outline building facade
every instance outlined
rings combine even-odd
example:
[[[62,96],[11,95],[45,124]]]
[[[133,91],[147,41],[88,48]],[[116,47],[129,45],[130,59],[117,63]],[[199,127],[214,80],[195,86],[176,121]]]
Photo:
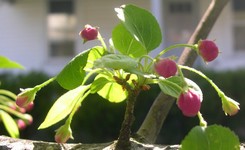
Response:
[[[146,0],[142,1],[132,0],[105,0],[101,1],[95,0],[0,0],[0,54],[20,63],[27,69],[23,71],[34,70],[39,70],[44,71],[50,74],[55,74],[60,71],[71,58],[82,51],[99,44],[96,40],[83,44],[81,39],[78,34],[85,24],[90,24],[94,26],[99,26],[99,30],[107,43],[111,36],[111,32],[113,28],[119,21],[113,9],[123,4],[133,4],[151,11],[157,18],[162,29],[163,35],[163,44],[151,55],[154,55],[165,47],[175,43],[186,43],[209,4],[210,0],[205,1],[199,0]],[[217,21],[210,34],[209,39],[215,40],[221,52],[221,56],[213,62],[206,67],[221,70],[243,68],[245,65],[245,42],[243,42],[245,34],[245,4],[243,0],[232,0],[224,9],[221,15]],[[174,54],[180,54],[181,50],[175,50]]]

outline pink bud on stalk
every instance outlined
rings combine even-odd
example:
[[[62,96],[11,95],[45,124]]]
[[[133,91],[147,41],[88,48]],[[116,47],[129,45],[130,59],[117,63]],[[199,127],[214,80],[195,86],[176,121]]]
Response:
[[[24,114],[24,118],[22,119],[27,123],[25,124],[29,125],[33,123],[33,117],[32,116],[28,114]]]
[[[98,28],[94,27],[91,27],[93,26],[86,24],[84,29],[80,31],[79,35],[84,39],[84,42],[82,43],[86,43],[85,42],[97,39],[98,33]]]
[[[192,117],[196,116],[200,109],[201,105],[201,98],[199,94],[193,90],[189,89],[188,91],[181,93],[177,101],[177,104],[180,110],[182,111],[183,115],[187,116],[188,117]]]
[[[21,118],[23,119],[18,119],[16,123],[17,123],[17,125],[20,130],[24,130],[27,126],[28,125],[32,124],[33,120],[32,116],[28,114],[23,114],[25,115]]]
[[[205,62],[210,62],[212,61],[218,56],[219,52],[218,48],[214,42],[210,40],[200,40],[198,43],[198,54],[203,58]]]
[[[154,67],[157,74],[159,74],[159,75],[164,77],[167,78],[175,75],[177,71],[177,66],[176,62],[169,58],[166,58],[159,60],[155,63]]]
[[[20,107],[23,107],[28,104],[26,104],[28,101],[28,97],[26,96],[22,96],[18,95],[16,100],[16,104]]]
[[[73,138],[72,135],[72,131],[70,127],[71,126],[64,124],[66,125],[61,126],[60,128],[56,130],[55,139],[56,142],[59,143],[66,143],[66,141],[70,138],[74,139]]]
[[[17,121],[17,125],[20,130],[24,130],[27,126],[27,125],[22,119],[18,119]]]
[[[232,99],[226,96],[225,96],[223,97],[222,98],[222,107],[226,115],[227,115],[227,114],[231,116],[237,114],[240,108],[239,107],[239,103]]]
[[[18,107],[17,110],[18,111],[22,113],[25,113],[26,111],[26,109],[24,108]]]
[[[28,107],[29,104],[32,103],[35,98],[36,92],[36,90],[32,88],[30,88],[26,89],[22,90],[22,91],[21,93],[17,95],[16,102],[16,104],[20,107],[24,108]]]
[[[29,103],[25,108],[27,112],[31,111],[33,109],[34,105],[33,101]]]

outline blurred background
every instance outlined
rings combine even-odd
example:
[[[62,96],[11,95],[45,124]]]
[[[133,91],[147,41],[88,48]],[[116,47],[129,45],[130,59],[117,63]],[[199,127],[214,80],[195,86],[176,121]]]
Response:
[[[146,0],[142,1],[132,0],[119,0],[119,1],[107,0],[101,1],[93,0],[0,0],[0,54],[9,58],[23,65],[26,70],[1,70],[0,74],[1,88],[6,89],[18,94],[20,88],[25,88],[32,87],[43,82],[52,76],[57,74],[73,56],[91,47],[99,44],[96,40],[83,44],[81,39],[78,34],[85,24],[89,24],[100,27],[100,32],[107,42],[111,36],[111,31],[118,21],[114,8],[124,4],[133,4],[151,11],[156,17],[162,29],[163,41],[161,45],[151,55],[155,55],[165,47],[178,43],[186,43],[190,37],[202,15],[205,11],[210,1],[194,0]],[[201,78],[191,74],[190,75],[193,80],[199,84],[204,94],[204,99],[201,111],[209,124],[221,124],[230,128],[238,135],[241,141],[245,141],[245,129],[243,124],[244,120],[245,110],[243,110],[245,103],[245,88],[243,83],[245,78],[245,44],[244,40],[245,32],[245,0],[232,0],[224,9],[212,30],[209,36],[209,40],[214,40],[220,49],[221,53],[218,59],[206,65],[198,58],[194,66],[204,71],[229,97],[239,101],[241,109],[237,115],[232,117],[225,116],[221,108],[221,102],[214,90],[208,83]],[[116,139],[118,135],[123,117],[125,106],[125,102],[119,103],[110,103],[95,94],[90,96],[84,101],[82,106],[75,116],[72,127],[75,140],[68,141],[71,142],[96,143],[110,141]],[[62,123],[43,130],[36,130],[44,119],[49,109],[57,98],[65,92],[58,84],[52,83],[40,91],[37,96],[35,102],[35,107],[31,112],[35,122],[25,130],[21,132],[21,138],[49,141],[54,141],[54,130],[58,128]],[[182,115],[174,104],[164,125],[156,143],[167,144],[174,144],[179,143],[192,127],[199,124],[197,118],[187,118]],[[153,101],[161,90],[156,86],[152,86],[150,92],[142,92],[138,99],[135,110],[136,120],[134,124],[133,131],[137,131]],[[179,55],[182,51],[176,50],[166,55]],[[1,124],[0,134],[6,134]]]

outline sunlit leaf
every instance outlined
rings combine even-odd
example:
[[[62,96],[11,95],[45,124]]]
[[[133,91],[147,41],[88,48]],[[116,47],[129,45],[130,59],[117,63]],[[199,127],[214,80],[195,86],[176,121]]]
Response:
[[[117,83],[111,78],[106,76],[100,75],[99,75],[95,78],[99,78],[103,77],[107,79],[109,81],[105,84],[104,85],[102,89],[97,92],[97,93],[105,99],[110,100],[108,101],[118,103],[124,101],[127,97],[127,92],[124,90],[123,90],[122,86]]]
[[[91,68],[93,65],[94,60],[95,60],[101,57],[101,55],[103,55],[105,51],[102,47],[98,46],[96,46],[79,54],[71,60],[57,76],[56,79],[59,84],[64,88],[70,90],[75,88],[82,84],[83,81],[86,74],[86,73],[84,69],[87,68]]]
[[[238,137],[229,129],[225,127],[223,127],[219,125],[210,125],[212,126],[205,127],[197,126],[192,129],[184,139],[181,144],[181,150],[238,150],[240,149],[240,145]]]
[[[3,122],[4,125],[6,129],[10,135],[10,136],[14,138],[18,138],[19,136],[19,130],[17,125],[15,121],[9,114],[4,111],[1,111],[0,109],[0,117]]]
[[[85,69],[94,67],[93,66],[94,61],[98,59],[102,56],[104,55],[105,51],[106,50],[102,47],[100,46],[96,46],[92,48],[89,53],[86,66],[83,68]]]
[[[82,69],[86,66],[87,62],[88,55],[90,50],[88,50],[79,54],[70,61],[58,75],[57,74],[56,81],[64,88],[70,90],[75,88],[82,84],[84,78],[86,74],[84,70]]]
[[[15,62],[10,60],[7,58],[3,56],[0,56],[0,68],[16,68],[21,69],[25,68],[21,65]]]
[[[111,102],[113,102],[117,103],[121,102],[125,100],[127,96],[126,91],[122,89],[122,86],[115,82],[110,82],[106,84],[105,85],[99,92],[98,90],[98,93],[99,95],[108,100]]]
[[[128,31],[122,24],[118,24],[113,30],[112,33],[112,37],[113,43],[116,49],[120,51],[123,54],[133,57],[139,57],[147,54],[147,50],[143,47],[141,43],[136,40]]]
[[[156,19],[150,12],[146,10],[133,5],[124,5],[119,8],[116,9],[117,15],[119,19],[120,19],[122,23],[135,39],[140,42],[145,49],[149,52],[159,46],[162,40],[162,36],[161,32],[160,27]]]
[[[100,78],[95,79],[92,84],[91,87],[90,91],[91,93],[95,93],[102,89],[105,85],[106,84],[111,81],[109,81],[109,80],[104,77],[98,77]]]
[[[60,121],[66,117],[73,109],[78,100],[83,97],[84,93],[89,89],[90,85],[86,85],[88,86],[80,86],[74,89],[69,91],[60,97],[58,98],[49,111],[43,123],[40,125],[39,129],[47,128],[48,127]]]

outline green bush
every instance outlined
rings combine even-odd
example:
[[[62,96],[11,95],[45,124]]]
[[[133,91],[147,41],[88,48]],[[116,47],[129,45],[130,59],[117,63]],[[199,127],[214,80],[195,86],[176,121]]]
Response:
[[[193,74],[190,74],[190,78],[200,86],[204,93],[204,100],[202,104],[201,112],[209,124],[219,124],[230,127],[239,137],[241,141],[245,141],[245,131],[242,124],[245,120],[245,110],[243,110],[245,103],[245,84],[242,84],[245,76],[245,70],[239,70],[234,72],[217,72],[205,71],[205,74],[209,77],[230,97],[238,101],[241,109],[238,114],[233,117],[225,116],[221,106],[221,101],[212,87],[202,78]],[[119,133],[121,123],[123,119],[125,106],[125,102],[119,103],[111,103],[95,94],[89,96],[83,103],[81,108],[74,118],[74,122],[72,124],[74,140],[69,142],[81,142],[85,143],[104,142],[115,140]],[[54,141],[54,130],[58,128],[60,124],[41,130],[37,130],[38,127],[44,119],[49,109],[58,97],[66,91],[54,82],[41,90],[36,97],[34,109],[30,112],[34,119],[34,123],[25,130],[21,132],[21,138],[33,139],[34,140]],[[191,118],[184,117],[179,109],[174,104],[164,124],[161,132],[156,143],[167,144],[175,144],[180,142],[193,126],[198,125],[198,121],[197,117]],[[43,82],[49,78],[49,76],[40,72],[30,72],[30,73],[18,75],[8,74],[7,73],[0,75],[1,87],[2,88],[12,91],[17,94],[20,88],[25,88],[32,87]],[[133,128],[133,132],[136,132],[146,115],[150,107],[160,90],[157,86],[152,86],[150,92],[142,92],[138,98],[135,110],[136,119]],[[5,131],[0,131],[0,134],[5,134]]]

